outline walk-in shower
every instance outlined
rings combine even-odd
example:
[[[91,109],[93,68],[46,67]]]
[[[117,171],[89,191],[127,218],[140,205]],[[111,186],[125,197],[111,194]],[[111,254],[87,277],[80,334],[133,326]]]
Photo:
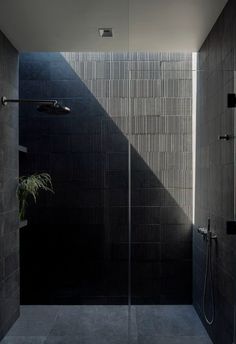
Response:
[[[34,118],[25,110],[20,108],[20,144],[26,146],[32,154],[20,157],[20,175],[32,174],[32,166],[50,172],[56,195],[29,208],[28,226],[21,233],[21,304],[26,305],[62,305],[60,317],[64,324],[63,306],[67,305],[68,316],[75,310],[74,322],[95,324],[97,334],[105,337],[100,342],[137,343],[137,335],[147,343],[175,335],[174,330],[177,326],[180,336],[206,337],[192,306],[192,103],[192,54],[176,53],[55,53],[48,55],[20,54],[20,97],[27,98],[53,97],[61,101],[65,99],[69,107],[73,107],[73,116],[52,121],[49,117],[43,120],[43,125],[40,117]],[[91,335],[85,324],[74,328],[82,340]],[[66,335],[59,327],[51,332],[55,335]],[[29,79],[27,72],[29,62],[34,73]],[[44,73],[44,65],[50,66],[50,73]],[[55,64],[61,73],[55,74]],[[42,57],[47,64],[39,64]],[[43,260],[40,252],[43,246],[44,250]],[[161,327],[159,322],[170,325]],[[103,334],[101,328],[107,328]],[[55,80],[51,80],[52,73]]]
[[[19,144],[27,148],[29,154],[19,153],[19,175],[28,175],[40,171],[47,171],[51,175],[55,193],[53,197],[46,195],[35,204],[29,204],[27,215],[28,225],[20,231],[21,304],[22,308],[20,320],[8,335],[13,336],[28,335],[32,320],[47,324],[48,341],[56,337],[63,343],[82,341],[83,344],[113,342],[125,344],[162,343],[211,343],[192,305],[192,90],[192,55],[179,53],[56,53],[45,55],[31,53],[20,55],[19,99],[2,99],[2,104],[13,103],[32,103],[37,105],[39,110],[47,113],[64,111],[57,102],[65,102],[73,111],[73,116],[61,117],[54,120],[49,116],[31,116],[35,111],[34,107],[19,107]],[[31,65],[32,76],[28,76],[28,64]],[[45,65],[51,70],[48,74],[44,72]],[[27,323],[27,330],[21,323]]]

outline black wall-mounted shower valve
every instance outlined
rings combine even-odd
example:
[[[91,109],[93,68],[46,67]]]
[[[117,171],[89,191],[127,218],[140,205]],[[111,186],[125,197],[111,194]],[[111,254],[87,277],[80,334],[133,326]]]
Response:
[[[236,95],[233,93],[229,93],[231,94],[228,94],[227,104],[228,108],[235,108],[236,106]]]

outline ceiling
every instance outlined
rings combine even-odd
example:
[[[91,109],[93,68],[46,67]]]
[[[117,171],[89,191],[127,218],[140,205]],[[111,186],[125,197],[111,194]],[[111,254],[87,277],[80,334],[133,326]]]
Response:
[[[0,14],[0,28],[19,51],[143,51],[197,51],[200,47],[228,0],[94,0],[0,0],[1,9]],[[100,27],[113,28],[113,38],[102,38],[97,34]]]

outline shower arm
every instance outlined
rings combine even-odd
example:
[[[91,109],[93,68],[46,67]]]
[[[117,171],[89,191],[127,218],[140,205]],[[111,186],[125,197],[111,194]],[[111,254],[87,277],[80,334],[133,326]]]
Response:
[[[1,101],[2,105],[6,106],[9,103],[33,103],[42,104],[44,103],[49,104],[53,104],[51,105],[55,106],[59,103],[58,102],[57,100],[46,100],[42,99],[37,100],[33,99],[9,99],[4,96],[1,99]]]

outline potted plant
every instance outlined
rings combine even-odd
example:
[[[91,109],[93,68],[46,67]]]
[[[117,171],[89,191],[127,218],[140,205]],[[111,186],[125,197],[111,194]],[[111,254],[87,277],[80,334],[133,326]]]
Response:
[[[19,216],[21,224],[20,228],[21,227],[25,226],[27,223],[25,216],[26,208],[28,204],[28,200],[31,196],[35,202],[37,201],[37,197],[41,189],[42,190],[52,192],[54,193],[51,178],[49,174],[47,173],[37,173],[29,176],[23,176],[19,178],[18,192],[19,206]]]

